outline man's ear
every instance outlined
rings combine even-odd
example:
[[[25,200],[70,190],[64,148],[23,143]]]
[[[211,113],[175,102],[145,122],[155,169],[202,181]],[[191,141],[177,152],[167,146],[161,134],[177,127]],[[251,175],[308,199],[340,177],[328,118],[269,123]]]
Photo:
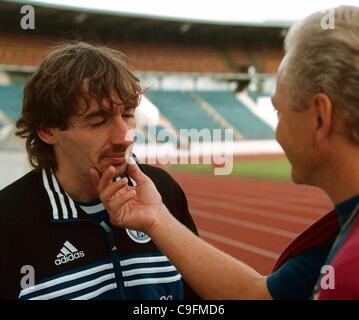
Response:
[[[37,131],[38,136],[40,137],[42,141],[48,144],[56,144],[58,141],[55,135],[54,134],[54,129],[52,128],[38,128]]]
[[[316,127],[315,129],[316,141],[319,142],[328,137],[331,132],[333,128],[333,106],[329,96],[324,93],[316,93],[310,100],[310,107],[313,108],[316,119]]]

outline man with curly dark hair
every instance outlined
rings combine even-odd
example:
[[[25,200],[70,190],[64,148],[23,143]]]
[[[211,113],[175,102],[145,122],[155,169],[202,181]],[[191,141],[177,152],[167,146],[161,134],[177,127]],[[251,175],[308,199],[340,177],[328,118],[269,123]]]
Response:
[[[142,91],[139,81],[133,74],[127,57],[120,52],[104,47],[97,47],[84,43],[75,43],[62,46],[49,54],[26,83],[21,118],[17,121],[18,135],[26,139],[27,153],[33,170],[0,192],[0,228],[1,232],[0,298],[7,299],[165,299],[185,299],[198,298],[166,256],[161,253],[148,235],[135,230],[118,228],[112,225],[107,212],[90,177],[91,168],[101,175],[109,168],[113,169],[114,186],[136,183],[126,175],[128,160],[133,158],[131,149],[134,142],[130,132],[136,125],[134,112],[140,101]],[[197,232],[189,212],[185,195],[177,183],[164,170],[144,164],[140,167],[153,181],[161,195],[164,204],[171,209],[175,217],[193,231]],[[30,271],[24,277],[23,270]]]

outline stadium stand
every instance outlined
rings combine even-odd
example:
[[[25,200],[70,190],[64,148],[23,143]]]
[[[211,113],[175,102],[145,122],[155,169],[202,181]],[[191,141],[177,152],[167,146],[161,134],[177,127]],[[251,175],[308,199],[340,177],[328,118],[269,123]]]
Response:
[[[196,92],[199,95],[209,103],[212,107],[232,124],[236,130],[240,132],[243,138],[248,139],[274,139],[274,130],[256,116],[242,103],[238,100],[232,92],[223,92],[217,91],[205,92]]]
[[[269,74],[274,74],[276,71],[280,62],[283,57],[283,53],[282,50],[276,49],[267,49],[269,48],[261,49],[256,49],[236,47],[229,47],[222,51],[226,60],[231,67],[231,70],[235,72],[247,72],[249,67],[251,66],[255,67],[256,71],[259,72]]]
[[[267,97],[269,96],[268,94],[264,92],[248,90],[247,93],[250,98],[255,102],[257,102],[259,98],[263,97]]]
[[[248,66],[254,66],[258,72],[262,72],[271,74],[275,73],[283,55],[281,50],[247,50],[235,48],[231,48],[223,50],[207,45],[200,45],[168,44],[152,42],[152,43],[118,41],[109,43],[110,46],[126,53],[138,70],[145,71],[180,72],[201,72],[224,73],[237,72]],[[36,66],[50,49],[53,46],[59,43],[69,41],[63,38],[38,36],[26,37],[22,35],[11,35],[0,33],[0,60],[1,64],[17,65],[24,66]],[[26,50],[22,49],[26,46]]]
[[[272,49],[264,48],[262,49],[255,49],[253,55],[254,55],[257,68],[258,71],[261,72],[269,74],[275,74],[277,71],[279,65],[284,55],[282,50],[280,49]]]
[[[153,102],[164,116],[171,121],[174,126],[178,129],[183,128],[192,128],[200,130],[205,128],[212,129],[220,128],[209,115],[202,111],[196,103],[186,92],[176,91],[166,91],[154,90],[146,93],[147,98]]]
[[[176,132],[174,132],[166,127],[165,127],[160,124],[156,125],[148,125],[144,126],[143,131],[145,134],[146,138],[146,142],[153,143],[161,143],[174,142],[174,144],[176,144],[177,136],[176,137]]]
[[[274,139],[274,130],[266,123],[258,117],[243,103],[237,99],[234,93],[225,91],[201,91],[195,92],[173,91],[166,91],[154,90],[146,93],[146,96],[158,107],[160,111],[173,125],[177,130],[182,129],[190,129],[192,128],[200,130],[206,128],[210,129],[215,129],[219,128],[224,129],[211,115],[200,108],[197,101],[192,96],[196,95],[205,100],[211,108],[212,108],[225,119],[228,125],[225,127],[235,129],[245,139]]]
[[[21,110],[22,100],[23,85],[19,85],[11,84],[13,85],[1,86],[0,87],[0,108],[5,114],[5,115],[11,119],[11,121],[15,122],[20,114]]]
[[[0,36],[0,63],[6,65],[29,66],[35,66],[39,64],[39,63],[46,53],[51,45],[56,41],[56,38],[53,39],[49,38],[33,36],[29,37],[24,35],[12,35],[1,33]]]
[[[207,46],[197,46],[195,45],[189,46],[170,44],[136,44],[124,43],[115,47],[126,53],[130,58],[138,70],[149,71],[185,72],[219,72],[228,73],[230,70],[221,57],[215,49]]]
[[[220,25],[208,23],[194,22],[183,32],[183,21],[174,21],[145,17],[119,16],[109,13],[89,12],[85,14],[86,23],[81,23],[81,13],[77,11],[60,8],[36,7],[37,28],[31,32],[24,32],[13,24],[18,21],[20,4],[14,4],[0,0],[3,10],[0,11],[0,17],[8,28],[3,28],[0,32],[0,70],[8,73],[12,79],[27,78],[53,46],[73,40],[83,40],[91,43],[109,46],[126,53],[129,57],[143,83],[150,78],[149,89],[145,94],[154,104],[160,112],[159,117],[166,120],[159,123],[142,128],[146,133],[146,142],[156,141],[157,134],[164,128],[178,129],[217,129],[234,128],[234,139],[273,139],[274,135],[272,127],[265,122],[269,112],[261,112],[256,106],[236,98],[234,91],[244,92],[258,105],[258,98],[268,94],[257,91],[248,91],[244,90],[254,78],[248,71],[253,66],[256,79],[260,81],[275,72],[283,55],[282,48],[281,27],[258,27],[253,28],[239,25]],[[9,85],[0,85],[0,111],[14,123],[20,112],[23,86],[13,83]],[[193,85],[187,88],[187,76],[191,78]],[[170,83],[181,83],[186,85],[166,87]],[[203,88],[202,83],[208,84],[209,87]],[[233,89],[233,92],[219,90]],[[259,84],[258,88],[265,88]]]
[[[125,53],[130,57],[133,64],[138,70],[145,71],[184,72],[210,72],[227,73],[231,71],[215,49],[208,46],[188,46],[172,44],[141,43],[125,42],[120,43],[116,42],[109,45]],[[65,41],[62,39],[47,37],[37,37],[11,36],[0,33],[0,60],[1,64],[17,65],[22,66],[36,66],[46,54],[52,46]],[[26,46],[26,50],[22,49]]]

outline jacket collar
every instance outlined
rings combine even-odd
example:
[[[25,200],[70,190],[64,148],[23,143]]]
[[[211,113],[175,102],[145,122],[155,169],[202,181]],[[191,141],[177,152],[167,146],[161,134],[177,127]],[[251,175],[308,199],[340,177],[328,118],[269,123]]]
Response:
[[[80,219],[88,219],[88,213],[85,212],[80,205],[79,205],[63,190],[56,177],[54,173],[46,170],[42,168],[42,181],[48,197],[52,211],[51,221],[56,222],[61,222],[72,221]],[[133,179],[128,177],[131,185],[137,185]],[[102,202],[96,206],[102,206],[103,208]],[[116,181],[120,179],[122,177],[117,177]]]
[[[52,214],[51,221],[58,221],[78,219],[79,210],[78,206],[76,206],[74,201],[70,197],[62,188],[58,182],[54,173],[42,169],[42,181],[50,202],[52,210]]]

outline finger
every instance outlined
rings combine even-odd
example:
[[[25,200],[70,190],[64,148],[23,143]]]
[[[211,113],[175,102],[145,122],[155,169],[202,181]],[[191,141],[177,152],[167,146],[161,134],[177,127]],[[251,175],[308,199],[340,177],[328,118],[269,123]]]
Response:
[[[136,187],[130,186],[126,185],[128,186],[126,186],[120,190],[119,190],[115,193],[113,198],[115,199],[123,197],[123,196],[131,191],[135,191],[136,189]]]
[[[93,168],[90,168],[90,175],[92,182],[97,189],[98,187],[98,186],[100,182],[100,176],[97,170]]]
[[[102,176],[98,185],[98,190],[100,194],[112,181],[116,174],[116,170],[113,166],[109,166]]]
[[[123,188],[127,186],[128,181],[129,180],[125,177],[111,184],[106,188],[103,191],[100,196],[103,203],[109,201],[112,196],[117,192]]]
[[[136,190],[133,188],[129,189],[125,188],[116,193],[116,196],[111,198],[109,202],[109,213],[111,216],[111,212],[115,212],[115,213],[119,211],[123,205],[132,199],[136,197]]]
[[[123,227],[123,222],[126,215],[130,210],[129,205],[129,201],[128,201],[124,203],[122,207],[111,215],[110,213],[109,218],[112,225],[120,227]]]
[[[131,157],[129,160],[128,165],[127,172],[129,175],[131,177],[138,183],[144,182],[147,178],[147,176],[142,172],[133,158]]]

